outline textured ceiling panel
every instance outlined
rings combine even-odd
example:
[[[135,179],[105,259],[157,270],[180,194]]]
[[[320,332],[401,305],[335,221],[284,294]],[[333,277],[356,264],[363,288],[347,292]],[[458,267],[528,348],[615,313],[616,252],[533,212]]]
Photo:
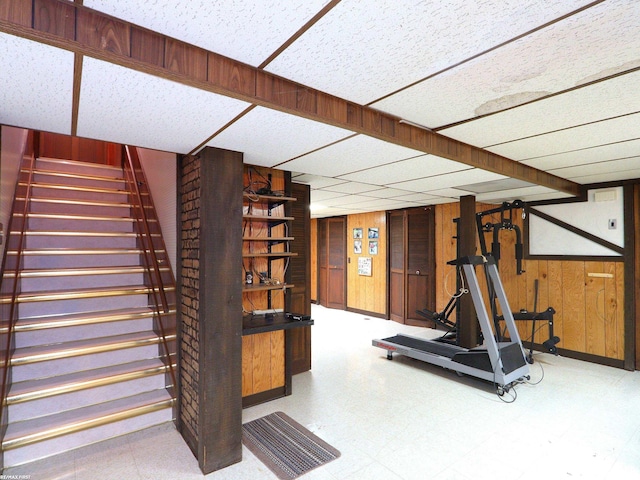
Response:
[[[476,146],[485,147],[588,123],[640,111],[640,96],[637,92],[637,86],[640,82],[640,70],[602,82],[588,86],[557,96],[552,97],[442,130],[442,134]]]
[[[341,2],[266,68],[276,74],[362,104],[367,104],[398,89],[497,45],[588,3],[584,0],[550,0],[543,2],[523,2],[519,0],[488,1],[448,0],[429,2],[421,0],[362,0]]]
[[[640,66],[640,2],[625,0],[612,0],[595,6],[464,64],[424,81],[372,105],[376,108],[428,127],[434,128],[512,107],[534,99],[635,67]]]
[[[616,142],[621,142],[638,138],[640,130],[640,113],[572,128],[508,143],[489,148],[488,150],[515,160],[520,160],[593,147]]]
[[[380,190],[379,186],[369,184],[354,182],[345,182],[345,183],[336,185],[329,187],[324,190],[343,193],[354,194],[365,194],[368,192],[372,192]]]
[[[311,203],[320,202],[327,200],[346,196],[344,193],[333,192],[325,190],[311,190]]]
[[[585,184],[608,182],[613,182],[631,179],[635,179],[640,178],[640,168],[635,168],[635,169],[617,172],[603,173],[581,176],[570,177],[570,179],[578,183]],[[562,198],[558,196],[553,198]]]
[[[74,55],[69,52],[13,36],[0,33],[0,124],[4,124],[59,133],[70,134],[71,128],[73,75],[74,69]]]
[[[591,175],[612,173],[619,172],[623,172],[640,169],[640,157],[632,157],[623,159],[600,162],[583,165],[579,165],[551,170],[551,173],[566,178],[574,178],[580,176],[587,176]]]
[[[301,171],[323,176],[334,177],[376,166],[423,154],[422,152],[388,143],[363,135],[358,135],[282,164],[279,168]]]
[[[78,126],[78,135],[91,138],[179,153],[187,153],[249,105],[244,102],[214,94],[105,62],[84,57]]]
[[[330,199],[326,199],[322,201],[322,205],[333,207],[344,207],[350,205],[362,203],[371,200],[371,198],[359,195],[343,195],[345,196],[335,197]]]
[[[382,187],[374,191],[364,193],[364,195],[369,196],[374,196],[378,198],[392,198],[398,200],[408,201],[415,202],[419,201],[418,198],[426,199],[426,196],[419,194],[398,189],[390,188],[386,187]]]
[[[344,180],[340,180],[332,178],[315,175],[305,174],[295,174],[297,175],[292,175],[292,179],[294,182],[306,184],[310,185],[312,189],[315,188],[320,188],[346,183]]]
[[[520,188],[501,191],[497,192],[482,193],[476,195],[476,200],[482,202],[487,202],[494,203],[507,201],[511,201],[515,199],[528,200],[535,197],[537,198],[541,195],[555,195],[557,192],[548,188],[540,186],[531,186],[533,187]]]
[[[383,185],[410,180],[468,169],[469,166],[433,155],[424,155],[412,158],[350,174],[339,177],[346,180],[365,182],[379,185]]]
[[[404,182],[391,185],[395,188],[418,192],[427,192],[439,195],[432,191],[447,188],[456,187],[460,185],[470,185],[474,183],[478,183],[508,178],[504,176],[475,168],[470,169],[462,171]]]
[[[633,140],[588,148],[552,155],[540,157],[522,161],[523,163],[545,171],[555,168],[561,168],[610,160],[640,156],[640,139]]]
[[[207,145],[216,147],[244,152],[244,162],[248,164],[270,167],[354,134],[347,130],[261,107],[257,107],[243,116],[232,125],[213,138]]]
[[[214,1],[192,0],[139,0],[135,1],[85,0],[84,5],[119,18],[254,66],[259,65],[306,23],[326,4],[329,0],[306,0],[302,2],[263,0],[247,2],[235,0],[218,0]]]

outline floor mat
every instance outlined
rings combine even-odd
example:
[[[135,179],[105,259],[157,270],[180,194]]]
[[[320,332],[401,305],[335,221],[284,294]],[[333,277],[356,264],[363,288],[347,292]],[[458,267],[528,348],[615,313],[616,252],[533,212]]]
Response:
[[[243,444],[254,454],[279,478],[283,480],[294,479],[310,471],[339,457],[341,453],[282,412],[276,412],[249,422],[243,425]]]

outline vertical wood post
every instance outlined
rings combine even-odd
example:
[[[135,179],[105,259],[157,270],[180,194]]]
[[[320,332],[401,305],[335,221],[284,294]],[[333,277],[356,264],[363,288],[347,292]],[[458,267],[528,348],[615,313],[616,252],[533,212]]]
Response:
[[[461,257],[468,256],[472,256],[476,254],[476,222],[475,218],[476,208],[475,196],[463,196],[460,200],[459,237],[458,239],[459,253]],[[457,333],[460,346],[467,348],[472,348],[477,346],[479,329],[474,306],[472,300],[471,295],[463,295],[459,300],[459,317],[457,320]]]
[[[242,281],[239,269],[242,261],[242,200],[243,162],[241,153],[205,147],[197,156],[182,156],[180,166],[180,219],[181,245],[178,263],[178,286],[180,294],[179,323],[179,405],[177,418],[178,428],[198,460],[202,472],[206,474],[241,461],[242,455],[242,393],[241,389],[242,333]]]

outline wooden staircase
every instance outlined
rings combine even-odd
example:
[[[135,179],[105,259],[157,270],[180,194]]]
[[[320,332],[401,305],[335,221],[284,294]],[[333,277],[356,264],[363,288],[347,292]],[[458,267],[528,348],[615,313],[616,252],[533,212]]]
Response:
[[[88,163],[42,158],[36,161],[29,198],[15,198],[19,202],[28,201],[27,213],[15,212],[12,225],[26,222],[21,268],[18,272],[19,292],[16,298],[18,313],[13,334],[14,351],[9,362],[11,384],[8,391],[5,410],[7,427],[2,443],[5,467],[18,465],[78,447],[172,420],[174,403],[171,367],[175,367],[175,349],[175,286],[172,280],[165,290],[170,301],[167,309],[157,310],[142,247],[136,226],[138,221],[123,169]],[[155,254],[163,261],[160,271],[164,277],[172,277],[166,252],[157,250]],[[5,271],[2,282],[15,280],[16,272]],[[9,245],[7,255],[19,255]],[[157,223],[154,211],[148,221]],[[12,301],[4,294],[0,303]],[[159,236],[159,228],[154,228],[152,235]]]

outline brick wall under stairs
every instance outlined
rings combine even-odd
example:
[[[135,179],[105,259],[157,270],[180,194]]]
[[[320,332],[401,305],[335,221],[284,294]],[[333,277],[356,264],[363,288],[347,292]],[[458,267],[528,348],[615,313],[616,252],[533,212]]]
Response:
[[[172,385],[157,328],[141,258],[122,170],[94,164],[38,158],[29,208],[23,266],[19,274],[21,292],[18,298],[18,317],[14,339],[15,352],[10,361],[11,386],[7,397],[8,427],[2,443],[5,467],[21,464],[81,446],[172,420],[174,399],[170,393]],[[164,318],[175,326],[175,305]],[[166,334],[168,342],[176,342],[174,328]],[[4,272],[4,281],[11,279],[13,272]]]

